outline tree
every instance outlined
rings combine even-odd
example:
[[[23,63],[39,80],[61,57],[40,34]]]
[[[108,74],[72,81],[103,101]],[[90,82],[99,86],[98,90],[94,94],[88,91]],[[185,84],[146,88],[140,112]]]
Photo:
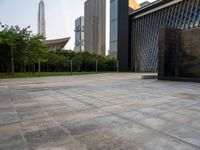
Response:
[[[44,39],[44,37],[40,35],[34,35],[30,37],[28,42],[27,45],[25,55],[26,58],[25,61],[26,64],[33,65],[33,69],[35,73],[35,64],[39,63],[38,64],[38,71],[40,74],[40,70],[41,66],[40,68],[41,61],[45,61],[47,51],[47,47],[43,44],[42,39]]]
[[[22,61],[24,55],[23,55],[25,51],[26,44],[31,32],[29,29],[29,27],[21,29],[20,28],[19,26],[12,26],[4,25],[0,24],[0,29],[1,47],[0,45],[1,53],[5,54],[3,55],[8,57],[6,58],[9,58],[11,66],[11,72],[14,76],[15,68],[15,62],[21,62],[21,59]],[[1,60],[5,60],[7,59],[3,59]],[[6,63],[5,61],[4,63]]]

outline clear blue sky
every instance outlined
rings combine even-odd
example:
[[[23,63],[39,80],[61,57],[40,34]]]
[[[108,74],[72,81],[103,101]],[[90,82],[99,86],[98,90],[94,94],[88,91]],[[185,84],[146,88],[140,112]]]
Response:
[[[74,47],[74,20],[80,16],[84,16],[84,2],[87,0],[44,0],[45,4],[46,22],[47,34],[47,38],[50,39],[56,38],[71,37],[71,39],[67,46],[68,49],[73,49]],[[18,25],[21,27],[31,26],[31,30],[35,33],[37,32],[37,22],[38,4],[40,0],[0,0],[0,20],[3,24],[14,25]],[[109,29],[109,7],[107,9],[107,29]],[[109,49],[109,32],[107,32],[107,49]],[[139,3],[140,3],[146,0],[135,0]],[[107,0],[107,6],[109,6],[109,2],[111,0]],[[148,0],[151,1],[155,1],[153,0]]]

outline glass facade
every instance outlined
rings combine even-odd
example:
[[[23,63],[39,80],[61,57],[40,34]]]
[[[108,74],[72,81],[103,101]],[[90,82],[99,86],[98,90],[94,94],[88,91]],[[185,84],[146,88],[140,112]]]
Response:
[[[118,0],[111,0],[110,3],[110,11],[111,9],[110,14],[110,56],[112,56],[117,57],[118,41]]]
[[[200,27],[200,0],[185,0],[163,7],[160,5],[155,8],[145,8],[148,10],[139,11],[134,13],[130,16],[131,24],[130,28],[131,34],[131,47],[130,51],[131,55],[131,70],[138,72],[157,72],[158,60],[158,47],[159,31],[160,27],[165,26],[185,30]]]
[[[75,20],[75,50],[74,48],[75,52],[80,52],[84,51],[84,17],[79,17],[79,18]]]

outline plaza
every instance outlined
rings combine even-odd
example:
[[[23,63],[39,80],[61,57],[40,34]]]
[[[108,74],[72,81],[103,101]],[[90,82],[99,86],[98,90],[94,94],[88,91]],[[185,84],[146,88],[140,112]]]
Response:
[[[93,75],[50,77],[11,79],[6,79],[0,80],[0,150],[200,150],[200,83],[159,81],[155,79],[141,79],[142,74],[136,73],[106,73]]]

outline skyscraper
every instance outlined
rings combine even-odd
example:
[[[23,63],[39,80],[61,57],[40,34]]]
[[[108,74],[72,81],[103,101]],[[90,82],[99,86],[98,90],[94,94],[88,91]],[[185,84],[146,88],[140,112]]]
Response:
[[[84,50],[91,53],[95,53],[105,55],[106,43],[106,0],[87,0],[85,3],[85,7],[84,14],[85,12],[84,35],[84,46],[85,44]]]
[[[41,0],[39,4],[38,15],[38,34],[44,35],[45,38],[46,36],[46,30],[45,15],[45,8],[43,0]]]
[[[129,60],[127,60],[128,55],[129,55],[128,51],[129,47],[129,41],[128,37],[129,33],[129,7],[129,0],[110,0],[110,56],[112,56],[117,57],[119,61],[119,65],[120,71],[127,71],[128,65]]]
[[[82,17],[79,17],[79,18],[75,20],[75,49],[74,47],[75,52],[83,52],[84,50],[84,17],[80,16]]]

